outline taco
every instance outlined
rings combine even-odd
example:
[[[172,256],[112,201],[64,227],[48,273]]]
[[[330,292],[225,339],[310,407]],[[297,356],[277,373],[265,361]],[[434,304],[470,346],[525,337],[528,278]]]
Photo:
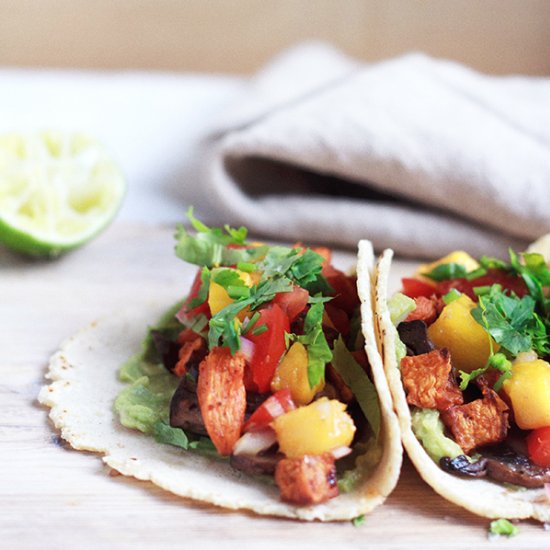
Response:
[[[139,307],[98,322],[66,342],[51,361],[48,375],[54,382],[41,391],[40,401],[51,407],[50,417],[73,448],[102,452],[104,462],[119,473],[150,481],[173,493],[233,509],[248,509],[257,513],[311,520],[346,520],[365,514],[384,501],[398,480],[402,453],[398,426],[375,337],[371,293],[374,264],[371,243],[362,242],[357,265],[358,277],[347,275],[331,266],[329,249],[274,246],[248,242],[246,229],[208,228],[188,212],[195,232],[177,228],[176,256],[199,267],[188,296],[159,318],[158,306]]]
[[[385,250],[376,266],[375,310],[382,343],[386,374],[399,419],[404,447],[421,476],[442,496],[476,514],[491,518],[533,518],[545,522],[550,520],[550,366],[550,301],[545,290],[550,284],[550,273],[542,255],[536,253],[510,254],[510,262],[488,257],[476,260],[464,252],[455,252],[431,264],[421,266],[413,276],[402,279],[402,290],[388,299],[388,283],[393,251]]]

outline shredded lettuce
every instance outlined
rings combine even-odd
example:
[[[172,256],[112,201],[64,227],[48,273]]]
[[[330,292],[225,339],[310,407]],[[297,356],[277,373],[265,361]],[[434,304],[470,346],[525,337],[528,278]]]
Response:
[[[332,364],[356,398],[358,403],[377,439],[380,432],[381,415],[377,392],[375,387],[363,369],[357,362],[351,353],[347,348],[341,336],[334,342]]]
[[[392,323],[396,326],[406,318],[410,313],[416,309],[416,304],[415,300],[401,293],[397,292],[388,300],[388,307]]]
[[[519,533],[519,529],[508,520],[506,519],[498,519],[490,522],[489,533],[491,535],[511,537],[516,535]]]
[[[142,344],[141,351],[130,358],[119,369],[119,379],[130,384],[121,390],[114,402],[114,409],[120,419],[121,424],[127,428],[136,429],[155,438],[158,442],[196,451],[207,455],[218,456],[210,438],[187,435],[182,429],[169,426],[169,412],[170,402],[179,382],[178,378],[169,373],[156,355],[150,334],[152,330],[168,332],[181,329],[181,325],[174,321],[174,314],[181,308],[181,301],[169,309],[149,331]]]

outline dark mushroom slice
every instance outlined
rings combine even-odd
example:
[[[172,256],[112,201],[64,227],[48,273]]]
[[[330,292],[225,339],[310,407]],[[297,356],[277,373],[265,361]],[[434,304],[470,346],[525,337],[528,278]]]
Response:
[[[151,338],[155,349],[163,364],[168,371],[173,372],[175,366],[178,360],[178,355],[180,346],[161,331],[157,330],[151,330]]]
[[[473,462],[465,455],[460,455],[454,458],[444,457],[440,458],[440,465],[443,470],[449,473],[456,475],[479,478],[480,477],[485,477],[487,473],[487,459],[482,458]]]
[[[177,427],[199,435],[208,435],[201,413],[196,393],[188,390],[186,378],[184,376],[171,400],[170,407],[170,426]]]
[[[230,465],[234,468],[243,472],[249,475],[273,475],[278,463],[285,456],[281,453],[271,451],[267,451],[256,455],[238,454],[240,455],[231,455],[230,460]]]
[[[550,468],[539,466],[531,462],[527,456],[518,453],[506,445],[502,445],[483,449],[483,455],[487,462],[487,477],[503,483],[508,483],[528,488],[539,488],[543,487],[545,483],[550,483]]]

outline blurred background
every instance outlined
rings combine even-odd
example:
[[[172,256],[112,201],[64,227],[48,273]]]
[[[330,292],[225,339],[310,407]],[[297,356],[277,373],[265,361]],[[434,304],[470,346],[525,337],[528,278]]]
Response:
[[[127,0],[0,0],[0,65],[11,66],[99,68],[117,69],[126,68],[205,72],[251,73],[284,48],[307,39],[324,39],[354,57],[368,61],[391,57],[406,51],[419,50],[437,56],[456,60],[482,71],[496,74],[513,73],[536,75],[550,75],[550,1],[544,0],[323,0]]]

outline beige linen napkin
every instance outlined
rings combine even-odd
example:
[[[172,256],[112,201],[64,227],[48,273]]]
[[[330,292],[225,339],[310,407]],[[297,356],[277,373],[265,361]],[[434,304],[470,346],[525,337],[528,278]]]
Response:
[[[414,54],[370,65],[360,65],[326,46],[314,44],[292,49],[253,78],[238,102],[229,109],[206,146],[201,184],[187,191],[187,200],[219,221],[245,225],[256,233],[275,238],[355,247],[360,238],[371,238],[378,249],[389,246],[404,256],[436,257],[456,248],[478,254],[504,255],[508,246],[523,250],[529,241],[550,230],[550,78],[488,77],[454,63]]]

